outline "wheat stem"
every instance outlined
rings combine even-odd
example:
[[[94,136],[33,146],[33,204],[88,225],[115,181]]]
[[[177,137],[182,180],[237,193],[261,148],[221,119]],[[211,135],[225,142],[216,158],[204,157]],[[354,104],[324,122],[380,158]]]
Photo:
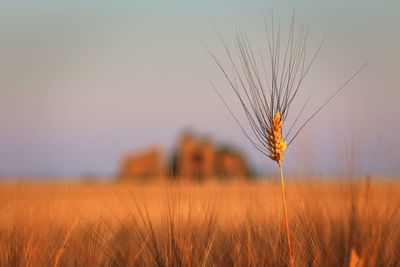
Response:
[[[284,183],[281,160],[277,163],[279,164],[281,179],[282,198],[284,210],[285,219],[287,236],[288,244],[289,255],[290,261],[290,266],[293,267],[294,265],[291,250],[290,233],[288,219],[286,204],[286,200]]]

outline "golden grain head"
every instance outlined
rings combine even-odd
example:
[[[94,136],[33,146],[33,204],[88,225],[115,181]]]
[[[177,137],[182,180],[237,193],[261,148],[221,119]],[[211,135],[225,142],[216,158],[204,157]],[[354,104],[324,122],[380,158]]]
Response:
[[[281,133],[283,122],[284,122],[281,118],[279,111],[278,110],[272,120],[271,127],[272,128],[268,129],[268,133],[269,139],[268,137],[269,144],[268,142],[270,152],[269,156],[273,161],[274,159],[279,165],[283,158],[283,151],[285,151],[287,147],[287,146],[286,142],[282,140],[282,131]]]

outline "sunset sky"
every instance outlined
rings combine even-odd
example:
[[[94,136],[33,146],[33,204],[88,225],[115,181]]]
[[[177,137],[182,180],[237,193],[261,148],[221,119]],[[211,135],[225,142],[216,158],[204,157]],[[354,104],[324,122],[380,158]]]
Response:
[[[204,46],[212,50],[223,63],[228,63],[215,29],[232,45],[234,38],[234,32],[239,26],[246,31],[255,48],[265,48],[266,42],[263,20],[264,15],[269,19],[273,13],[283,32],[288,30],[292,12],[296,11],[296,21],[309,26],[309,55],[326,35],[326,40],[304,83],[294,107],[294,112],[301,107],[307,97],[313,95],[301,121],[303,121],[365,62],[371,60],[368,65],[306,128],[285,154],[285,169],[290,173],[303,172],[328,175],[346,172],[353,164],[357,173],[393,175],[400,173],[400,1],[248,1],[216,0],[194,1],[174,0],[164,1],[2,1],[0,7],[0,176],[40,175],[109,175],[116,172],[121,158],[125,153],[155,144],[164,147],[168,152],[174,145],[177,137],[184,129],[191,128],[201,134],[210,134],[216,142],[234,143],[243,150],[259,172],[266,173],[275,169],[274,163],[256,151],[242,134],[232,118],[210,85],[211,80],[239,115],[241,110],[228,85]]]

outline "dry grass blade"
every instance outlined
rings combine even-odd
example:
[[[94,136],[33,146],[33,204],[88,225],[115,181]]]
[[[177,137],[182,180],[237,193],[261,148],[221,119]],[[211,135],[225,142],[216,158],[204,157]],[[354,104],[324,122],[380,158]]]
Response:
[[[354,249],[351,250],[351,255],[350,260],[349,267],[363,267],[363,265],[364,261],[360,258],[359,257]]]
[[[207,247],[204,254],[203,261],[202,265],[200,266],[204,267],[207,266],[207,262],[213,245],[214,243],[215,237],[215,233],[214,233],[211,238],[208,242]]]
[[[71,226],[65,237],[62,245],[58,251],[56,255],[54,263],[54,267],[55,267],[59,266],[59,262],[69,240],[71,236],[71,234],[74,228],[76,227],[78,220],[75,220],[73,224]]]

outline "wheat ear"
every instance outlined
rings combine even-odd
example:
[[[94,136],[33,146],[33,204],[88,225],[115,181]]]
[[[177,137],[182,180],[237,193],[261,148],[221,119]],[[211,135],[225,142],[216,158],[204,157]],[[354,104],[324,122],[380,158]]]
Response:
[[[280,26],[276,27],[272,18],[270,27],[265,18],[264,20],[267,37],[267,50],[268,60],[264,60],[263,51],[260,52],[260,59],[257,61],[246,33],[239,29],[235,33],[237,56],[236,60],[228,45],[217,32],[219,38],[228,57],[230,68],[224,67],[214,54],[207,48],[210,54],[225,77],[237,97],[249,124],[251,131],[246,130],[214,85],[211,83],[220,98],[237,123],[240,129],[257,150],[278,163],[281,175],[282,194],[287,232],[290,261],[290,265],[293,266],[293,259],[291,253],[291,247],[282,168],[283,153],[294,140],[305,126],[344,88],[350,83],[367,64],[368,62],[359,69],[316,110],[297,130],[294,134],[290,135],[299,118],[307,105],[307,100],[290,126],[286,136],[282,139],[282,126],[289,113],[290,107],[296,97],[305,77],[309,71],[311,66],[316,58],[323,43],[323,40],[310,58],[306,61],[306,52],[308,29],[302,25],[295,26],[295,16],[294,11],[287,39],[286,46],[280,41]],[[267,66],[264,62],[270,62]],[[287,144],[283,139],[288,140]]]

